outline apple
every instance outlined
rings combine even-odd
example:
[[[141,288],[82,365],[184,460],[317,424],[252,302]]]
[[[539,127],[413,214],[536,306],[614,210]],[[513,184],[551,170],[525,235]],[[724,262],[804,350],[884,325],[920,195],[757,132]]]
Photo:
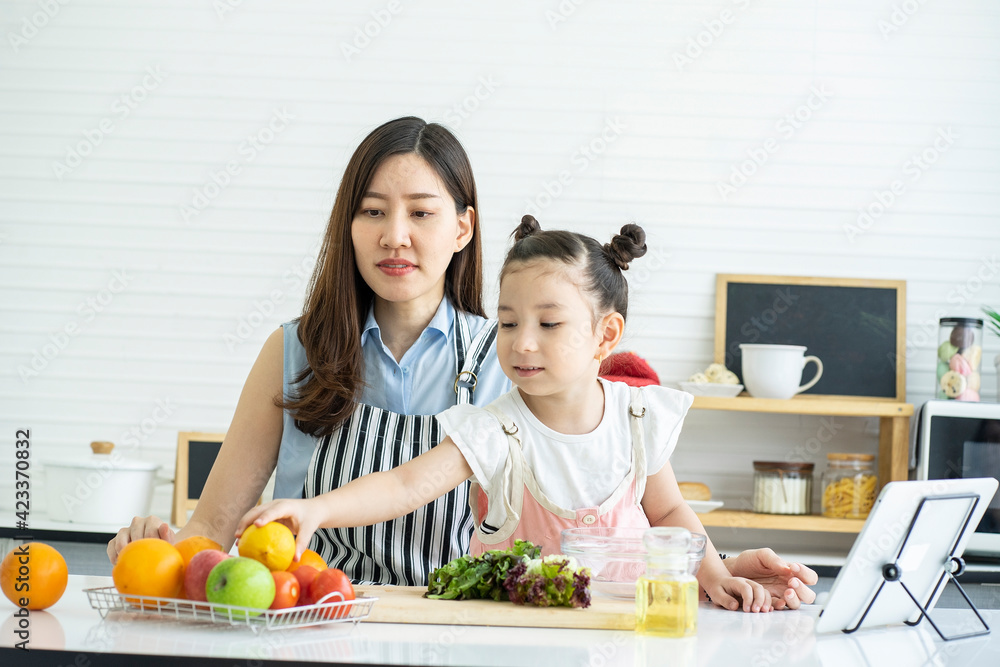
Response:
[[[206,593],[207,601],[220,604],[247,607],[262,610],[268,609],[275,598],[275,585],[270,570],[260,562],[246,557],[231,557],[221,561],[212,568],[206,583]],[[248,616],[257,616],[260,612],[248,612]],[[238,617],[234,611],[233,617]]]
[[[315,603],[320,604],[338,603],[355,599],[355,592],[350,580],[343,571],[335,568],[329,568],[320,572],[313,581],[309,592]],[[325,618],[345,618],[350,610],[347,606],[324,610]]]
[[[209,549],[197,553],[191,559],[185,571],[183,586],[184,595],[187,599],[192,601],[207,602],[206,589],[206,584],[211,571],[218,563],[230,557],[227,553],[220,550]]]
[[[319,572],[314,566],[304,565],[291,572],[299,582],[300,586],[300,595],[296,606],[307,606],[313,604],[314,600],[311,594],[311,590],[312,584]]]

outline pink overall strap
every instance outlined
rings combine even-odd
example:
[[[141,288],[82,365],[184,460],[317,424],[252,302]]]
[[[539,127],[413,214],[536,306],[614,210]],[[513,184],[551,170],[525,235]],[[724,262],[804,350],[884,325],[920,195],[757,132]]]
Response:
[[[507,519],[496,532],[486,533],[482,530],[485,513],[486,495],[475,482],[470,495],[470,504],[477,521],[470,547],[471,554],[480,554],[491,548],[498,549],[511,547],[515,539],[526,539],[542,547],[542,554],[561,553],[560,536],[563,529],[577,527],[617,526],[626,527],[648,527],[649,523],[640,505],[645,486],[646,461],[643,431],[640,420],[646,415],[639,392],[633,389],[630,407],[632,444],[632,460],[629,472],[609,498],[598,507],[567,510],[550,501],[539,487],[532,471],[524,462],[516,425],[504,414],[492,406],[487,408],[499,418],[510,443],[509,458],[505,467],[503,501],[507,506]],[[515,469],[523,478],[522,484],[507,486],[512,480]]]

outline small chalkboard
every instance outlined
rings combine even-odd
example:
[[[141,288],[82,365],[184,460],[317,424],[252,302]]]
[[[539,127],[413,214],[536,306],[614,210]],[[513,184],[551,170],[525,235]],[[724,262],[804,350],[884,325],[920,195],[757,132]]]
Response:
[[[905,281],[754,275],[718,274],[717,279],[715,347],[715,361],[723,364],[742,378],[741,343],[805,345],[807,355],[815,355],[823,361],[824,371],[818,383],[804,393],[817,395],[880,398],[905,401]],[[811,365],[804,374],[807,381],[811,376]]]
[[[219,453],[225,433],[179,432],[178,437],[174,491],[171,523],[179,527],[186,525],[188,511],[194,509],[200,497],[212,467]]]

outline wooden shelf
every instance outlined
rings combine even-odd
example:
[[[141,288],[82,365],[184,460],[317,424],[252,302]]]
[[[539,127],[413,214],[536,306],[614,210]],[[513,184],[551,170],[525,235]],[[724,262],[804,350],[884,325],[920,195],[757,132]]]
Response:
[[[785,414],[800,414],[857,417],[878,417],[880,421],[878,478],[880,487],[889,482],[908,479],[908,451],[909,418],[913,413],[913,405],[889,399],[859,398],[849,398],[829,396],[800,395],[789,399],[762,399],[741,395],[730,398],[696,396],[691,408],[698,409]]]
[[[879,418],[878,488],[889,482],[907,479],[909,451],[909,418],[914,412],[913,405],[890,399],[837,397],[833,396],[801,395],[788,399],[758,399],[744,394],[733,398],[695,396],[692,408],[697,409],[766,413]],[[750,512],[720,510],[699,516],[705,526],[852,533],[859,533],[865,521],[852,519],[834,519],[816,515],[800,516],[757,514]]]
[[[709,527],[746,528],[846,533],[859,533],[865,521],[860,519],[841,519],[824,517],[819,515],[784,515],[760,514],[746,511],[724,510],[717,510],[712,512],[698,515],[703,525]]]
[[[913,405],[889,399],[846,398],[826,396],[800,395],[790,399],[767,399],[755,398],[743,394],[733,398],[695,396],[692,408],[699,409],[771,413],[866,417],[909,417],[914,413]]]

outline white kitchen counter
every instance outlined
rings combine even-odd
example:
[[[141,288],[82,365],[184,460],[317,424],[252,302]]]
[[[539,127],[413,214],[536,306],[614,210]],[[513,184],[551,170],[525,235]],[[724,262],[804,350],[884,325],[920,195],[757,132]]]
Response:
[[[916,628],[901,627],[817,636],[813,629],[819,608],[754,615],[726,611],[704,604],[700,607],[698,636],[683,640],[652,638],[619,631],[363,623],[357,625],[337,624],[254,634],[250,629],[168,621],[132,614],[111,613],[106,620],[90,607],[83,589],[111,585],[109,578],[72,575],[64,598],[47,612],[32,612],[29,621],[29,648],[67,651],[57,664],[81,664],[80,655],[94,664],[102,664],[99,653],[166,655],[180,664],[208,658],[428,665],[549,665],[638,666],[667,664],[684,666],[783,665],[826,665],[832,667],[890,664],[894,667],[940,664],[952,666],[1000,664],[1000,639],[995,631],[991,636],[942,643],[925,622]],[[15,607],[4,599],[0,606],[0,664],[40,664],[27,653],[8,649],[15,641]],[[969,611],[944,609],[934,611],[936,620],[960,622]],[[1000,614],[986,610],[983,615],[992,624]]]

